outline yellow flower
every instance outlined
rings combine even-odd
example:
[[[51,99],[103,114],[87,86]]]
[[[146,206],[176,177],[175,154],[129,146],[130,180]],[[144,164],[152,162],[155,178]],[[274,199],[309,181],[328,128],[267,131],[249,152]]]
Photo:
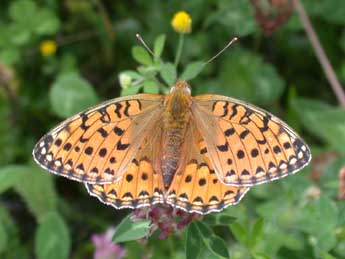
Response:
[[[175,31],[182,34],[189,33],[191,32],[191,28],[192,20],[190,16],[187,12],[183,11],[180,11],[175,14],[171,22],[171,24]]]
[[[55,54],[57,50],[57,46],[58,48],[56,41],[52,40],[44,40],[46,41],[41,42],[40,47],[40,51],[42,55],[42,56],[47,57]]]

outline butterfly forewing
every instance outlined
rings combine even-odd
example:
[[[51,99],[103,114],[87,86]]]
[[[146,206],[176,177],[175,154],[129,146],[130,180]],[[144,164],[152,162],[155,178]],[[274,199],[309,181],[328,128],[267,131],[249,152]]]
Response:
[[[88,191],[91,195],[97,197],[102,202],[118,209],[125,208],[137,208],[158,203],[164,203],[163,194],[163,185],[162,176],[155,164],[158,158],[161,136],[161,131],[157,124],[156,126],[155,134],[150,134],[146,137],[141,145],[137,154],[129,166],[121,179],[110,184],[85,184]]]
[[[193,99],[192,111],[196,124],[204,139],[207,147],[207,152],[218,176],[222,182],[228,185],[239,186],[250,186],[274,180],[296,172],[308,164],[311,158],[311,154],[309,148],[297,134],[283,122],[271,114],[253,106],[232,98],[216,95],[204,95],[198,96]]]
[[[225,186],[218,178],[212,166],[208,155],[205,151],[206,147],[205,143],[194,123],[192,122],[187,131],[184,146],[189,152],[183,152],[185,163],[181,165],[180,170],[175,175],[167,193],[167,198],[166,202],[172,205],[172,206],[180,208],[188,212],[193,212],[201,214],[206,214],[211,212],[220,211],[228,206],[237,204],[248,190],[249,188],[245,187]]]
[[[114,99],[99,105],[77,115],[63,122],[58,126],[52,130],[37,143],[33,151],[33,155],[37,163],[51,172],[76,180],[92,183],[110,183],[120,178],[134,157],[141,143],[161,114],[161,110],[159,107],[162,103],[163,97],[158,95],[139,94],[131,96]]]

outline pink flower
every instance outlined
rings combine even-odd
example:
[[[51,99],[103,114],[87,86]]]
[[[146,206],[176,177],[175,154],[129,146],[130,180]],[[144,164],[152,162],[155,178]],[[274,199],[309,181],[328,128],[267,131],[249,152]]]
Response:
[[[112,238],[114,234],[115,230],[114,228],[110,228],[103,234],[96,234],[92,235],[91,239],[96,248],[94,255],[94,259],[121,259],[125,257],[126,251],[124,248],[119,245],[112,242]]]

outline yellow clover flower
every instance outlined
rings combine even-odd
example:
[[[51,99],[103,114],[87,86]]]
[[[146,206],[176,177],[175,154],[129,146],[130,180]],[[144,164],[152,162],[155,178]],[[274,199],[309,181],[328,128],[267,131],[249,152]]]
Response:
[[[41,42],[40,47],[40,51],[42,55],[42,56],[47,57],[55,54],[57,50],[57,46],[58,48],[56,41],[52,40],[44,40],[46,41]]]
[[[174,16],[171,22],[171,24],[175,31],[182,34],[190,33],[191,31],[192,20],[190,16],[187,12],[183,11],[178,11]]]

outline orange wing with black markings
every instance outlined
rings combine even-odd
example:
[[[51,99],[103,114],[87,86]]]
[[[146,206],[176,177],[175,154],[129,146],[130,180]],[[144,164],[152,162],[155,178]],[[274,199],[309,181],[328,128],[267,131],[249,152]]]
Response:
[[[43,137],[36,145],[33,151],[34,158],[38,164],[53,173],[67,177],[74,180],[92,183],[111,183],[121,178],[136,154],[140,145],[161,115],[161,110],[159,107],[162,103],[164,97],[159,95],[139,94],[131,96],[114,99],[106,102],[78,114],[63,122]]]
[[[132,161],[121,179],[110,184],[84,184],[91,195],[97,197],[102,202],[118,209],[125,208],[137,208],[147,206],[158,203],[164,203],[164,189],[161,172],[156,164],[159,159],[159,152],[161,136],[161,129],[155,122],[155,134],[151,134],[146,138],[144,140],[139,149],[140,150]]]
[[[206,145],[195,124],[193,122],[189,127],[186,136],[186,141],[184,144],[188,149],[188,153],[186,153],[186,163],[182,166],[182,170],[176,173],[166,195],[166,202],[174,207],[177,207],[191,213],[205,214],[222,210],[228,206],[237,204],[249,189],[250,188],[244,187],[226,186],[219,180],[210,162],[210,158],[206,150]]]
[[[202,95],[194,98],[193,101],[192,111],[198,128],[206,143],[208,153],[212,164],[220,180],[227,185],[238,186],[251,186],[278,179],[298,171],[308,164],[311,158],[311,154],[308,147],[304,142],[294,131],[278,118],[271,114],[256,107],[232,98],[216,95]]]

